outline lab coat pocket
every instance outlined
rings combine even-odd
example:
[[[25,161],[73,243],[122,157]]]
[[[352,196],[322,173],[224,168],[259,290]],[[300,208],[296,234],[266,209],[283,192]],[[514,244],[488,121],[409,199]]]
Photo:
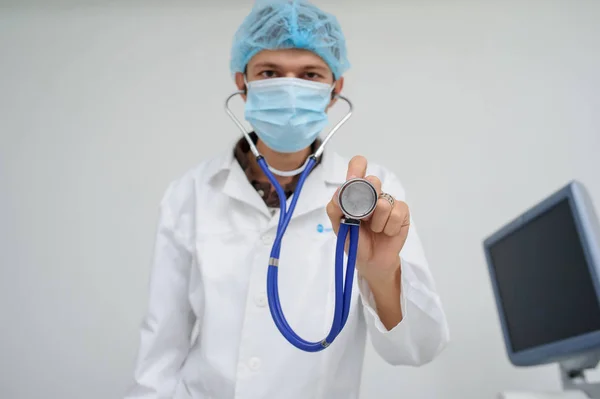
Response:
[[[252,231],[239,231],[215,236],[208,235],[197,237],[196,244],[196,254],[202,269],[202,277],[212,283],[225,286],[230,285],[232,281],[235,281],[237,275],[248,267],[244,263],[252,263],[253,244],[259,233]]]
[[[245,303],[245,297],[253,277],[252,271],[257,270],[266,273],[268,260],[267,246],[256,247],[258,234],[253,231],[239,231],[211,237],[207,235],[196,238],[196,256],[198,260],[198,267],[197,280],[201,282],[197,286],[201,287],[201,295],[197,289],[193,291],[194,297],[200,297],[204,299],[201,308],[198,300],[194,301],[196,308],[203,310],[202,320],[209,320],[209,324],[215,331],[221,328],[241,328],[240,312]],[[260,260],[260,270],[254,267]],[[205,339],[213,336],[205,332]],[[266,277],[260,276],[261,281],[266,281]]]

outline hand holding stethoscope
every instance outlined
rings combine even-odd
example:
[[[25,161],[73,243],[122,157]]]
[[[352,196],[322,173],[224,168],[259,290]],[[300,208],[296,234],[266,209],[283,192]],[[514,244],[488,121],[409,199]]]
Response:
[[[396,200],[390,195],[381,191],[381,180],[375,176],[366,176],[367,160],[361,156],[355,156],[349,163],[346,180],[364,179],[370,182],[377,192],[378,198],[376,205],[370,216],[362,220],[360,228],[356,268],[362,277],[371,282],[388,281],[393,278],[400,265],[399,255],[407,238],[410,224],[410,216],[409,209],[406,203]],[[340,189],[338,189],[327,206],[327,212],[336,235],[340,227],[340,222],[344,216],[344,212],[339,204]]]

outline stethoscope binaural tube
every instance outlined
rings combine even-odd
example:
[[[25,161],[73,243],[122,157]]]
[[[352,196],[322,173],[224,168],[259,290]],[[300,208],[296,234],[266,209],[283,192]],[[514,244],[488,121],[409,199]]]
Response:
[[[335,267],[335,302],[334,315],[330,331],[323,340],[316,342],[306,341],[295,333],[284,316],[279,298],[278,273],[280,254],[283,237],[290,221],[303,185],[308,175],[317,163],[314,156],[309,158],[305,169],[300,176],[288,210],[286,207],[286,195],[262,157],[257,160],[261,168],[275,187],[280,200],[280,212],[277,233],[270,256],[267,277],[267,292],[269,307],[272,317],[279,331],[291,344],[300,349],[309,352],[315,352],[323,350],[331,344],[343,329],[349,316],[355,267],[358,247],[360,220],[370,215],[375,208],[377,197],[376,189],[367,181],[363,179],[354,179],[345,183],[339,190],[339,199],[342,209],[348,217],[342,219],[337,236]],[[349,235],[348,262],[344,278],[344,261],[345,245]],[[348,214],[349,209],[343,206],[345,200],[349,204],[355,214]],[[350,190],[355,192],[349,194],[348,199],[344,199],[344,194]],[[361,201],[356,202],[356,193],[364,200]],[[353,201],[348,202],[351,196]]]

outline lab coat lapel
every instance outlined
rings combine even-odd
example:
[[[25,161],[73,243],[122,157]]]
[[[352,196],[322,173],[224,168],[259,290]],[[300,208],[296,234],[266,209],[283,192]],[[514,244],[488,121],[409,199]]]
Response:
[[[344,159],[334,152],[325,151],[320,164],[313,170],[304,183],[293,217],[297,218],[321,208],[325,208],[335,191],[345,180],[347,164]],[[250,183],[246,175],[231,152],[219,159],[220,171],[226,170],[227,174],[222,191],[226,195],[248,205],[270,219],[270,225],[276,226],[278,222],[278,217],[273,218],[265,202]],[[293,196],[286,201],[289,207]]]
[[[246,175],[235,158],[231,157],[229,167],[229,172],[223,187],[223,193],[232,198],[243,203],[244,203],[257,210],[269,218],[272,217],[265,203],[261,197],[256,191],[249,181]]]
[[[299,195],[298,201],[292,218],[297,218],[316,210],[320,208],[324,208],[329,200],[329,191],[332,191],[327,185],[324,178],[324,169],[322,164],[319,164],[311,173],[306,180]],[[287,201],[288,205],[297,193],[296,191]]]

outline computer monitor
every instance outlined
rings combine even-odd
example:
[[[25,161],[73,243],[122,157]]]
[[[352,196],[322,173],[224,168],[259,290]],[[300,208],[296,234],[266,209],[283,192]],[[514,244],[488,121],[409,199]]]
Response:
[[[506,350],[511,363],[517,366],[529,366],[561,361],[587,353],[600,351],[600,227],[591,200],[582,184],[574,181],[522,214],[493,234],[484,241],[484,248],[504,338]]]

